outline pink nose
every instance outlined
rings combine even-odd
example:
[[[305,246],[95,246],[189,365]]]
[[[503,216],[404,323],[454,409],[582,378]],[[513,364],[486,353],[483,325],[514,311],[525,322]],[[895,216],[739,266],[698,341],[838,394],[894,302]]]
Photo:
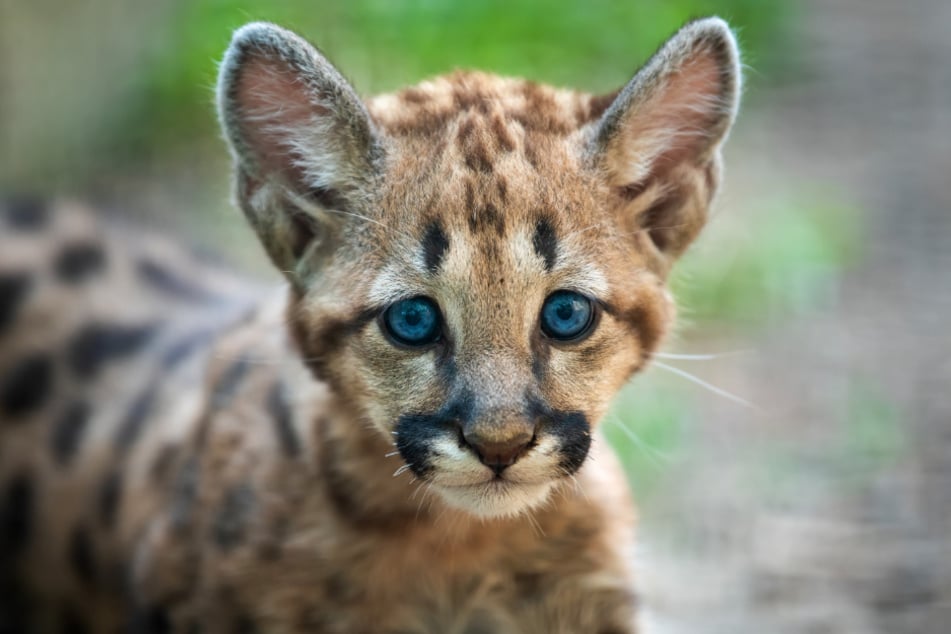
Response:
[[[527,450],[533,438],[531,433],[525,431],[502,441],[484,439],[477,433],[468,433],[464,434],[465,441],[474,451],[483,463],[499,475],[508,467],[515,463]]]

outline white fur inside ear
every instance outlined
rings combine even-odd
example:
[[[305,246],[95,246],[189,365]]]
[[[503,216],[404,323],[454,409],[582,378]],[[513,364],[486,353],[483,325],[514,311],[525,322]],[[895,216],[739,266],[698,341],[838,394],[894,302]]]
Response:
[[[707,18],[687,25],[667,42],[621,92],[603,117],[596,132],[596,150],[602,154],[601,162],[613,184],[623,187],[644,182],[654,173],[662,172],[684,161],[700,161],[715,150],[725,138],[738,109],[740,77],[738,52],[735,40],[727,25],[719,18]]]

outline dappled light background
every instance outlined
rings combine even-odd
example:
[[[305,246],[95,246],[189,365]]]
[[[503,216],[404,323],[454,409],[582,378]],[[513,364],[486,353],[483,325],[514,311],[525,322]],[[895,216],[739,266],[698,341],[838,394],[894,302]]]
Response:
[[[726,181],[707,230],[674,276],[681,326],[653,367],[623,390],[604,428],[625,462],[641,511],[642,598],[659,633],[820,632],[947,633],[951,627],[951,140],[951,4],[941,0],[894,3],[883,0],[800,1],[596,0],[454,2],[450,0],[315,2],[175,0],[159,2],[37,0],[0,3],[0,191],[64,196],[92,203],[125,223],[180,236],[250,274],[278,286],[243,219],[229,204],[229,163],[214,120],[212,91],[217,62],[235,26],[262,18],[296,29],[317,44],[366,95],[461,67],[474,67],[602,93],[622,85],[667,35],[690,17],[719,14],[736,27],[746,66],[745,104],[726,152]]]

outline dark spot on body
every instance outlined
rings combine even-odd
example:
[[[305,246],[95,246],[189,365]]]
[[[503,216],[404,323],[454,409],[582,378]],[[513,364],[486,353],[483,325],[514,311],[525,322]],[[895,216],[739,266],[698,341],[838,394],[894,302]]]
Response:
[[[54,366],[51,358],[44,353],[34,353],[19,360],[12,369],[0,382],[0,408],[9,417],[20,417],[35,413],[49,399],[54,383]]]
[[[215,517],[212,529],[212,536],[218,547],[224,551],[229,551],[240,543],[243,539],[247,529],[247,524],[254,510],[255,504],[255,497],[250,485],[243,483],[232,487],[225,492]]]
[[[72,370],[79,378],[93,378],[105,364],[128,357],[146,345],[153,337],[157,329],[154,324],[128,325],[94,323],[84,327],[76,333],[68,346],[67,359]]]
[[[9,226],[19,231],[39,231],[49,224],[50,208],[46,200],[39,197],[29,196],[20,196],[7,200],[4,206],[6,219]]]
[[[175,341],[164,350],[161,356],[161,364],[164,369],[169,370],[177,366],[183,361],[200,349],[207,348],[215,336],[216,330],[212,329],[200,330],[190,333]]]
[[[155,290],[167,296],[188,301],[209,301],[217,297],[214,292],[197,284],[191,280],[173,271],[167,267],[149,258],[142,258],[136,264],[136,271],[141,280]]]
[[[63,467],[68,466],[73,459],[79,447],[91,413],[88,403],[81,400],[77,400],[70,403],[53,425],[50,444],[54,459],[59,466]]]
[[[285,456],[293,459],[301,454],[301,443],[294,426],[293,414],[290,407],[286,389],[282,383],[278,382],[274,384],[268,394],[266,404],[268,412],[271,418],[278,442]]]
[[[166,444],[157,452],[149,470],[149,475],[150,479],[154,484],[159,485],[165,482],[170,473],[172,466],[177,455],[177,445]]]
[[[77,285],[101,272],[105,268],[106,260],[105,252],[100,244],[93,242],[78,242],[64,246],[57,255],[54,262],[54,272],[58,280],[67,285]]]
[[[212,389],[211,400],[211,409],[216,410],[221,409],[228,405],[235,396],[243,381],[250,371],[252,366],[250,360],[247,356],[242,355],[228,366],[215,383]]]
[[[425,267],[431,273],[436,274],[449,247],[449,240],[442,228],[438,222],[433,222],[428,225],[422,241]]]
[[[187,527],[191,517],[198,491],[200,472],[199,464],[196,456],[189,456],[178,473],[174,485],[170,514],[172,526],[179,531]]]
[[[25,548],[33,531],[35,507],[35,490],[31,474],[24,471],[16,474],[7,482],[0,500],[0,553],[3,553],[5,559],[14,557]]]
[[[170,634],[172,631],[172,623],[167,610],[164,606],[158,605],[135,606],[132,610],[127,632],[137,634]]]
[[[103,480],[100,485],[98,493],[98,510],[101,523],[104,528],[112,528],[115,523],[120,499],[122,492],[122,476],[120,472],[116,471],[111,471]]]
[[[81,582],[88,587],[94,586],[97,578],[94,549],[91,537],[87,529],[82,526],[76,526],[70,536],[68,548],[68,558],[73,571]]]
[[[32,284],[32,278],[24,273],[19,274],[8,274],[0,275],[0,336],[13,322],[27,296]]]
[[[121,451],[125,451],[131,448],[140,435],[143,427],[154,408],[157,395],[155,385],[151,384],[132,401],[129,409],[119,424],[114,439],[114,446]]]
[[[546,271],[551,271],[557,262],[558,244],[556,233],[552,224],[546,217],[537,222],[532,242],[535,251],[538,256],[543,259]]]

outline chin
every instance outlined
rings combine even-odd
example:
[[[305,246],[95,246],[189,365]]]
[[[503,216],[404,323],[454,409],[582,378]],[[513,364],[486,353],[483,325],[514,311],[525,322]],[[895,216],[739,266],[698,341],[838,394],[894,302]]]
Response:
[[[503,480],[493,480],[484,483],[460,486],[432,485],[434,489],[448,506],[465,511],[482,519],[514,517],[543,505],[548,500],[555,483],[551,481],[542,483],[519,483]]]

